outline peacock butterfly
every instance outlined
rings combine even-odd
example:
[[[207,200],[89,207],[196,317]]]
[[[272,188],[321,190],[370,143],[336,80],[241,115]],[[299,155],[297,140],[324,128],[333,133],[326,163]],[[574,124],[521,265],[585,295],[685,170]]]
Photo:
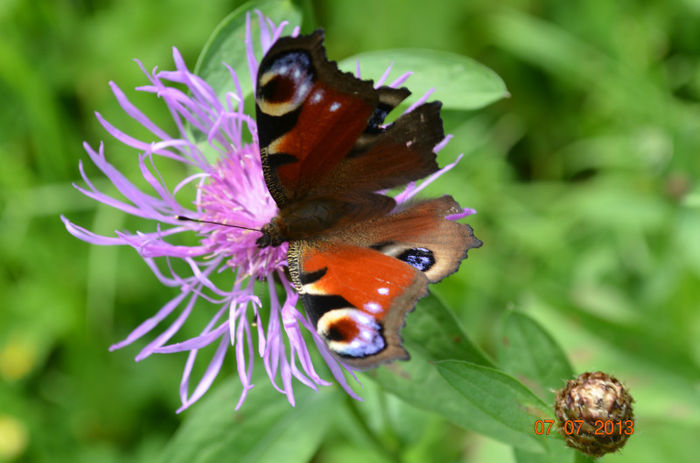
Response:
[[[422,178],[439,170],[433,149],[444,137],[439,102],[424,103],[385,126],[384,117],[411,93],[405,88],[379,87],[338,70],[336,63],[326,60],[322,30],[307,36],[281,37],[264,56],[258,69],[255,100],[259,143],[266,184],[280,211],[264,228],[257,244],[260,248],[289,242],[288,259],[290,277],[317,331],[337,358],[355,369],[367,369],[393,360],[409,358],[399,335],[406,315],[427,292],[427,286],[456,271],[468,249],[482,246],[470,227],[444,218],[463,211],[450,196],[422,201],[398,209],[395,199],[380,192]]]

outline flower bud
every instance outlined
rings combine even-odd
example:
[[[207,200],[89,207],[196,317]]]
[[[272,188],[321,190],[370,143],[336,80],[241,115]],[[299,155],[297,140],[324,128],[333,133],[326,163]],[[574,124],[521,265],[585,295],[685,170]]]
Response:
[[[559,430],[568,445],[586,454],[598,457],[622,448],[634,430],[634,421],[632,406],[633,399],[622,384],[615,378],[602,372],[586,372],[574,380],[569,380],[565,388],[558,391],[555,401],[555,412],[558,422]]]

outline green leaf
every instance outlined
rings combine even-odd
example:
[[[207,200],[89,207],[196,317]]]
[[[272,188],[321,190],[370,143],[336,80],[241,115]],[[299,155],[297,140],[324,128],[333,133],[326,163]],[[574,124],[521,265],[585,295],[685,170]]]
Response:
[[[531,409],[520,408],[521,403],[507,400],[513,393],[503,398],[497,395],[489,396],[489,389],[482,394],[481,390],[474,391],[480,399],[489,398],[488,403],[506,399],[503,403],[508,404],[493,410],[485,410],[469,396],[450,382],[453,378],[442,372],[453,363],[462,364],[494,371],[492,369],[456,360],[432,362],[419,355],[413,355],[410,362],[396,364],[367,373],[387,391],[418,408],[440,414],[450,421],[465,428],[488,436],[507,444],[533,452],[541,452],[545,449],[542,439],[538,439],[533,430],[535,420],[547,415],[547,407],[530,392],[528,403],[535,404]],[[523,391],[528,390],[511,377],[512,382],[518,384]],[[514,429],[512,420],[517,417],[518,427]],[[527,422],[527,427],[519,426],[523,422]]]
[[[437,362],[437,370],[447,381],[465,400],[466,406],[459,411],[475,424],[475,430],[516,446],[515,442],[532,442],[544,446],[544,439],[537,436],[534,431],[535,420],[549,418],[550,411],[546,404],[519,381],[505,373],[495,369],[457,360]]]
[[[439,362],[430,361],[419,351],[411,350],[412,358],[409,362],[398,363],[369,372],[368,375],[378,383],[387,391],[416,407],[439,414],[457,425],[483,434],[513,446],[533,452],[543,452],[545,443],[534,434],[534,421],[549,414],[546,406],[521,384],[504,374],[490,368],[456,360]],[[492,387],[490,383],[484,392],[480,387],[471,393],[466,393],[459,388],[463,385],[452,378],[450,372],[442,373],[454,363],[460,365],[468,365],[475,369],[477,377],[484,370],[482,382],[487,382],[495,375],[502,383],[507,377],[507,387]],[[490,404],[502,400],[503,404],[492,409],[483,407],[484,402]],[[495,380],[493,386],[499,386]],[[451,384],[452,379],[458,384]]]
[[[506,315],[503,326],[502,339],[499,349],[499,362],[502,368],[530,387],[537,395],[550,404],[554,401],[554,394],[553,390],[562,388],[567,380],[573,377],[573,370],[564,352],[556,342],[535,320],[519,312],[511,312]]]
[[[417,308],[408,315],[405,327],[402,332],[402,337],[411,354],[420,351],[422,356],[430,360],[436,360],[459,359],[486,366],[496,366],[478,346],[474,344],[461,327],[459,322],[452,312],[447,308],[439,297],[431,293],[420,301]]]
[[[337,388],[321,388],[317,392],[300,385],[295,390],[296,406],[292,407],[283,396],[270,385],[266,378],[260,378],[255,388],[249,393],[245,403],[239,411],[234,411],[241,385],[232,386],[230,382],[209,393],[195,405],[182,425],[161,456],[162,463],[203,463],[229,461],[244,462],[307,462],[316,451],[334,415],[341,397]]]
[[[416,95],[420,96],[434,87],[435,92],[431,98],[442,101],[445,109],[474,110],[485,106],[509,95],[503,80],[492,70],[465,56],[443,51],[420,49],[395,49],[361,53],[341,61],[339,68],[353,72],[356,68],[356,64],[359,60],[363,78],[377,80],[393,62],[393,64],[388,83],[406,72],[414,72],[407,82],[408,88]]]
[[[521,384],[516,380],[491,368],[493,364],[479,348],[470,341],[452,314],[436,296],[431,295],[421,300],[416,310],[409,314],[402,335],[404,343],[411,355],[411,361],[393,364],[368,373],[384,389],[416,407],[440,414],[452,422],[465,428],[484,434],[513,446],[533,452],[542,452],[544,444],[533,432],[534,421],[549,414],[546,406]],[[483,397],[474,402],[473,398],[454,385],[441,369],[449,368],[450,362],[472,366],[477,372],[486,371],[484,382],[489,380],[493,374],[502,382],[506,381],[509,387],[508,394],[497,388],[487,390],[486,397],[494,401],[503,400],[507,406],[500,406],[491,410],[484,410],[480,407]],[[517,417],[518,424],[527,423],[515,430],[512,424]],[[493,389],[495,396],[487,395]],[[504,401],[509,397],[513,399],[509,402]]]
[[[263,54],[259,46],[260,27],[255,10],[259,10],[277,24],[287,20],[289,24],[285,30],[290,34],[294,27],[299,25],[301,20],[301,14],[290,0],[257,0],[246,3],[235,10],[230,14],[218,25],[201,52],[195,68],[195,73],[207,81],[221,98],[226,92],[235,91],[235,86],[228,69],[222,63],[228,64],[236,71],[244,98],[253,93],[253,86],[248,69],[247,53],[245,45],[246,27],[246,14],[251,13],[251,35],[256,54],[259,58]]]

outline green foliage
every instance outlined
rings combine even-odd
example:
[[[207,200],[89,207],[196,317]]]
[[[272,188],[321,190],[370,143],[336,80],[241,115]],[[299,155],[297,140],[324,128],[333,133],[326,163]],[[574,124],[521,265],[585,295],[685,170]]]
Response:
[[[551,415],[552,391],[575,373],[603,369],[625,382],[635,399],[636,431],[622,452],[603,457],[602,462],[695,461],[699,450],[700,301],[700,51],[698,2],[476,0],[472,1],[323,1],[189,2],[184,0],[99,2],[14,1],[0,5],[0,295],[0,438],[0,461],[44,462],[199,461],[515,461],[519,463],[591,461],[564,446],[559,436],[535,436],[534,419]],[[63,214],[97,232],[108,234],[117,229],[152,231],[148,224],[96,204],[72,190],[83,139],[95,146],[104,138],[109,161],[131,178],[139,178],[135,152],[110,140],[92,116],[96,109],[115,126],[139,138],[148,133],[119,109],[106,83],[114,80],[140,108],[167,131],[174,127],[158,100],[130,90],[146,81],[131,58],[142,59],[146,68],[171,68],[173,44],[220,92],[232,89],[223,60],[237,69],[243,89],[251,89],[242,48],[245,11],[251,6],[308,31],[324,26],[329,56],[351,71],[359,58],[363,78],[377,79],[393,61],[392,79],[409,69],[415,73],[405,84],[413,93],[409,104],[433,86],[444,105],[444,128],[455,137],[439,155],[441,166],[466,153],[460,164],[425,191],[426,196],[448,193],[480,213],[467,219],[485,246],[470,251],[468,259],[408,316],[403,335],[412,360],[360,374],[362,403],[348,398],[335,386],[315,392],[297,384],[295,408],[261,379],[237,413],[235,367],[230,355],[213,390],[181,417],[174,413],[184,356],[156,356],[136,365],[131,360],[140,346],[108,354],[107,348],[174,295],[159,284],[133,250],[92,247],[67,235],[57,215]],[[197,334],[212,312],[202,305],[182,336]],[[165,174],[179,175],[178,167],[164,167]]]
[[[159,460],[165,463],[205,463],[231,460],[254,463],[286,461],[291,463],[308,461],[315,452],[326,433],[330,423],[335,417],[341,401],[341,390],[325,388],[317,392],[303,386],[295,390],[295,408],[289,405],[269,383],[263,373],[257,375],[257,384],[244,409],[236,412],[234,408],[241,390],[241,385],[229,381],[203,399],[200,406],[193,410],[166,448]]]
[[[573,378],[575,374],[567,359],[566,355],[546,331],[533,320],[524,314],[516,312],[511,312],[506,315],[501,342],[499,349],[499,363],[504,370],[520,379],[549,404],[553,403],[555,395],[553,391],[563,387],[567,379]]]
[[[381,76],[390,63],[392,70],[388,76],[387,83],[391,83],[395,79],[407,72],[413,73],[410,79],[410,88],[413,94],[420,96],[432,89],[431,99],[441,100],[445,109],[467,110],[478,109],[507,96],[506,86],[498,75],[486,67],[464,56],[453,53],[422,49],[395,49],[361,53],[341,61],[338,66],[345,71],[354,71],[359,61],[362,76]]]
[[[398,364],[372,371],[368,375],[385,389],[416,407],[440,414],[452,422],[515,446],[536,451],[542,450],[542,444],[533,436],[531,423],[545,414],[546,406],[516,380],[491,368],[491,363],[469,339],[439,300],[433,296],[421,302],[420,309],[407,318],[407,325],[403,332],[406,345],[412,356],[411,361],[405,364]],[[485,382],[475,387],[464,387],[470,379]]]

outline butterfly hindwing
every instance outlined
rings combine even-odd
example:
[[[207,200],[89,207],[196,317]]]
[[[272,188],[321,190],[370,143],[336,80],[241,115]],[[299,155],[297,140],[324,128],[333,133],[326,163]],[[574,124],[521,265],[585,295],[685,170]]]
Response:
[[[331,350],[345,362],[356,368],[369,368],[385,362],[409,357],[401,345],[400,331],[407,313],[413,309],[418,299],[426,294],[428,283],[436,282],[455,271],[470,248],[479,247],[482,243],[473,236],[470,227],[445,219],[445,216],[461,211],[451,196],[420,202],[402,211],[376,219],[359,222],[336,233],[328,233],[323,240],[293,242],[289,251],[290,272],[304,303],[307,312]]]
[[[364,223],[353,224],[343,232],[355,242],[372,248],[410,264],[425,274],[430,283],[436,283],[457,270],[462,260],[467,257],[467,251],[472,248],[478,248],[483,244],[473,234],[472,227],[444,218],[463,211],[450,195],[419,202],[392,214],[380,217]]]
[[[295,241],[290,246],[290,272],[297,265],[298,285],[305,308],[317,330],[332,352],[347,364],[357,369],[364,369],[399,359],[408,359],[408,354],[402,346],[399,332],[407,312],[413,308],[417,300],[426,294],[428,281],[421,272],[401,261],[370,248],[364,248],[340,241],[307,242]]]

